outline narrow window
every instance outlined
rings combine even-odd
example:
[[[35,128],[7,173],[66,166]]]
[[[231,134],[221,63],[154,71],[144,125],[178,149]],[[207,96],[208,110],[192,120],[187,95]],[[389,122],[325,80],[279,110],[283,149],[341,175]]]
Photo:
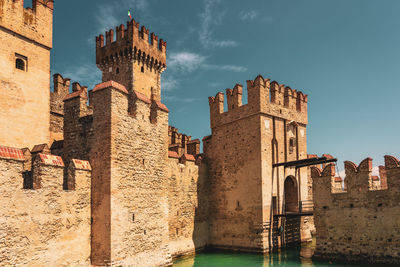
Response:
[[[116,68],[116,74],[119,74],[119,68]]]
[[[289,141],[289,153],[293,153],[295,145],[295,138],[290,138]]]
[[[15,53],[15,65],[16,69],[18,69],[23,71],[27,71],[28,69],[28,61],[27,57],[24,56],[17,53]]]
[[[25,63],[22,59],[18,58],[16,60],[16,68],[21,70],[25,71]]]
[[[144,67],[142,65],[141,70],[141,72],[144,73]]]

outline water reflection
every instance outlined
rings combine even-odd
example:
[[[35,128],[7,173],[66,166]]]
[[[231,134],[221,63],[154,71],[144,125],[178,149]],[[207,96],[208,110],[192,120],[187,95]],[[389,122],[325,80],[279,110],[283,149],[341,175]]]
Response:
[[[314,252],[315,246],[315,239],[312,243],[306,244],[300,248],[286,249],[266,255],[262,255],[242,253],[230,253],[218,251],[212,251],[200,253],[193,257],[181,259],[174,263],[174,267],[211,267],[215,266],[220,267],[278,267],[329,267],[342,267],[346,266],[351,267],[362,266],[364,267],[368,265],[354,265],[325,263],[314,262],[311,258]]]

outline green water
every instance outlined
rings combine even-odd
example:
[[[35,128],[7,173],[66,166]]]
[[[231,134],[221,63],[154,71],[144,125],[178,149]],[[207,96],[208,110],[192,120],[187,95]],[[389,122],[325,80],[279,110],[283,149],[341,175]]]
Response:
[[[202,252],[197,254],[196,256],[180,259],[174,262],[174,267],[211,267],[215,266],[222,267],[276,267],[282,266],[289,267],[354,267],[366,266],[370,267],[379,265],[365,265],[337,264],[329,262],[316,262],[311,259],[314,249],[314,244],[309,244],[307,245],[303,245],[301,248],[287,249],[267,255],[262,255],[242,253],[216,252]]]

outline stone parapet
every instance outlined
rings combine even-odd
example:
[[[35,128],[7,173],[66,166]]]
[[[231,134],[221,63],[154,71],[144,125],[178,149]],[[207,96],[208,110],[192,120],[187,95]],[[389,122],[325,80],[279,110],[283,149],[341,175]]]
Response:
[[[400,261],[399,253],[400,249],[400,236],[397,230],[400,211],[398,204],[398,199],[400,184],[400,161],[392,156],[385,156],[385,166],[387,185],[387,189],[377,189],[372,175],[372,158],[365,158],[358,166],[349,160],[345,162],[345,190],[336,190],[335,185],[335,168],[333,164],[329,164],[322,170],[316,167],[311,168],[313,183],[314,217],[317,239],[315,257],[341,261],[364,262],[379,264],[389,263],[398,265]]]
[[[301,92],[292,89],[284,85],[281,85],[274,81],[270,83],[270,79],[265,79],[260,75],[253,80],[247,81],[248,104],[242,105],[242,85],[236,84],[234,88],[226,90],[228,105],[228,111],[224,111],[224,93],[218,92],[215,97],[209,97],[211,128],[213,128],[261,113],[266,115],[273,116],[283,119],[292,120],[303,125],[308,124],[307,113],[307,107],[308,97]]]
[[[74,185],[74,189],[64,190],[63,185],[65,169],[63,161],[59,156],[38,153],[35,157],[30,175],[24,168],[23,150],[12,148],[0,147],[0,201],[6,208],[0,210],[0,216],[8,219],[0,221],[0,235],[4,237],[3,240],[5,247],[0,246],[0,256],[2,265],[9,266],[23,265],[30,266],[60,266],[66,264],[70,266],[90,266],[90,201],[91,171],[76,168],[73,164],[68,167],[70,183]],[[88,162],[80,161],[86,166],[90,166]],[[28,179],[33,181],[29,187]]]

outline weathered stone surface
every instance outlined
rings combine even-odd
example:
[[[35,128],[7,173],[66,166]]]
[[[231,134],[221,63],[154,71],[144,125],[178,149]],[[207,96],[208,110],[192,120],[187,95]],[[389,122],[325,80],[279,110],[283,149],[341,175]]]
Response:
[[[4,208],[0,210],[0,262],[5,266],[15,266],[19,265],[30,266],[90,266],[90,171],[71,169],[71,176],[76,182],[74,191],[65,191],[62,186],[64,169],[56,164],[49,164],[43,161],[39,155],[34,162],[33,171],[33,180],[41,180],[41,187],[35,190],[31,189],[23,189],[23,161],[0,158],[0,200]]]
[[[173,257],[177,257],[193,253],[197,250],[205,247],[208,243],[208,191],[207,166],[204,162],[198,165],[191,161],[186,161],[185,164],[179,163],[179,158],[169,157],[167,168],[168,186],[169,220],[169,247]]]
[[[228,111],[223,112],[224,96],[221,92],[214,97],[209,97],[212,135],[203,140],[205,143],[204,152],[210,167],[210,202],[209,206],[210,218],[210,245],[215,247],[250,251],[266,252],[270,246],[280,247],[282,239],[276,236],[276,230],[268,228],[280,227],[284,223],[281,219],[273,220],[273,214],[289,211],[285,206],[292,205],[292,211],[298,210],[299,201],[307,200],[307,169],[301,169],[298,173],[296,182],[294,169],[277,168],[273,171],[272,164],[306,158],[307,154],[306,147],[307,97],[300,92],[279,85],[275,82],[271,83],[259,75],[255,80],[247,81],[248,104],[242,105],[241,99],[242,93],[242,85],[236,85],[233,90],[227,89]],[[299,221],[300,225],[290,224],[294,227],[285,231],[297,230],[296,236],[300,237],[299,228],[304,223]],[[299,238],[292,240],[286,240],[285,243],[300,242]],[[284,188],[288,181],[292,184],[292,188]]]
[[[1,127],[0,136],[0,144],[15,147],[31,147],[36,144],[46,143],[50,141],[49,125],[50,121],[50,105],[49,101],[50,95],[50,50],[52,46],[52,27],[53,9],[40,3],[42,2],[37,0],[34,9],[24,9],[21,1],[16,2],[12,0],[0,0],[0,38],[1,42],[0,49],[0,123]],[[24,65],[22,70],[15,67],[17,60],[21,60]]]
[[[161,101],[161,74],[166,66],[166,43],[133,20],[116,28],[117,39],[114,43],[112,30],[96,38],[96,64],[102,72],[103,83],[99,84],[88,94],[87,88],[75,82],[70,93],[70,79],[54,74],[54,91],[49,95],[49,76],[53,1],[34,0],[34,10],[23,9],[22,1],[0,0],[0,37],[2,42],[0,53],[0,85],[4,90],[0,90],[0,144],[22,147],[25,149],[0,147],[0,199],[7,208],[0,211],[0,234],[6,241],[0,244],[0,261],[6,265],[53,266],[151,266],[170,265],[173,257],[189,254],[208,245],[229,249],[265,252],[272,246],[279,247],[286,243],[297,242],[310,231],[311,219],[272,220],[273,213],[281,213],[298,206],[298,200],[310,199],[305,169],[298,172],[296,181],[294,169],[272,169],[272,163],[306,158],[307,95],[258,76],[255,80],[248,81],[248,105],[242,105],[243,87],[239,85],[227,90],[228,112],[223,112],[223,93],[210,98],[212,135],[204,139],[204,155],[200,154],[200,142],[168,125],[168,109]],[[16,56],[28,61],[24,71],[15,69]],[[277,228],[286,224],[286,234],[278,239]]]
[[[149,104],[138,99],[135,103],[135,112],[133,116],[128,113],[128,95],[116,88],[110,87],[94,93],[93,100],[94,104],[93,125],[94,137],[90,154],[90,158],[93,168],[93,176],[94,186],[92,190],[93,223],[92,232],[92,263],[98,265],[108,262],[125,266],[135,265],[140,266],[153,266],[171,264],[171,259],[168,244],[168,201],[166,172],[167,160],[167,147],[168,113],[161,111],[157,111],[157,123],[150,123],[150,108]]]
[[[399,201],[400,167],[396,159],[390,162],[396,162],[392,165],[387,159],[385,169],[387,176],[387,189],[376,190],[372,182],[372,159],[368,158],[358,166],[351,162],[345,162],[346,178],[345,176],[346,191],[339,191],[334,185],[335,174],[333,165],[326,166],[323,171],[313,167],[312,173],[313,177],[314,216],[317,238],[317,247],[313,257],[339,261],[345,261],[362,262],[400,264],[400,251],[399,218],[400,210]]]

